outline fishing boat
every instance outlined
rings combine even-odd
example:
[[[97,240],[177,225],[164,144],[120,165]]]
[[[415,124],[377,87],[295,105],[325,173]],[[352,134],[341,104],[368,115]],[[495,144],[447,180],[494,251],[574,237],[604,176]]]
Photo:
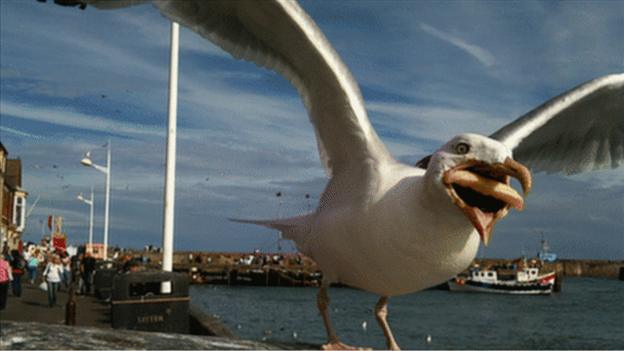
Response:
[[[547,295],[552,293],[555,284],[556,276],[556,272],[541,273],[539,267],[521,267],[523,268],[496,267],[485,269],[476,266],[469,269],[467,273],[461,274],[449,281],[448,283],[450,291],[495,293],[506,294],[537,295]]]
[[[549,251],[550,247],[548,241],[544,238],[544,234],[542,232],[541,234],[541,250],[537,252],[537,257],[544,262],[552,263],[556,261],[557,260],[557,256],[556,254]]]

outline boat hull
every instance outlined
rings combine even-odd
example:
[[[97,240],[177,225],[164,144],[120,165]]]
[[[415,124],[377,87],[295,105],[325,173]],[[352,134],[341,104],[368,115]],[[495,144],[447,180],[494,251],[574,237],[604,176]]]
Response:
[[[448,283],[450,291],[469,292],[495,293],[500,294],[529,295],[547,295],[552,294],[555,280],[555,273],[540,277],[539,281],[525,282],[521,283],[512,281],[508,282],[482,282],[469,279],[464,279],[456,278],[449,281]]]

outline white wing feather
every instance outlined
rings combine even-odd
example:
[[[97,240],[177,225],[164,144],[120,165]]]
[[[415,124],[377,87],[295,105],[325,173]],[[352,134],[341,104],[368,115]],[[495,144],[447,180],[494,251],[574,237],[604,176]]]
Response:
[[[500,141],[512,150],[515,159],[526,164],[535,172],[560,173],[573,174],[607,167],[616,168],[624,162],[624,74],[614,74],[595,79],[579,86],[547,102],[497,131],[491,137]]]
[[[163,15],[187,27],[213,42],[236,58],[251,61],[262,67],[277,71],[292,83],[301,95],[315,129],[320,156],[329,176],[350,168],[349,163],[368,164],[392,159],[372,127],[366,113],[359,88],[348,69],[315,23],[295,1],[182,1],[158,0],[153,2]],[[135,5],[138,1],[126,0],[111,6],[109,1],[91,0],[90,4],[100,8],[106,8]]]

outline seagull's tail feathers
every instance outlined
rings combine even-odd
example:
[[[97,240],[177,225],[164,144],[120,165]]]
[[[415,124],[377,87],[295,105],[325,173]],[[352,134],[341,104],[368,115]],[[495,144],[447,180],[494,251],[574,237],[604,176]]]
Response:
[[[260,220],[238,219],[230,218],[230,220],[235,222],[259,225],[275,229],[281,232],[283,237],[294,241],[297,243],[301,243],[303,238],[310,232],[311,225],[314,214],[309,214],[290,218],[280,219]]]

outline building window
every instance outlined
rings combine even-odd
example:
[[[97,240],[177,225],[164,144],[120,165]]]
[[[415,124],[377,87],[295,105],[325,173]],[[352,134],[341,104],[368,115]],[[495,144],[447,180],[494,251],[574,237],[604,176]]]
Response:
[[[18,231],[23,231],[25,224],[25,212],[26,202],[24,197],[20,196],[16,196],[15,198],[13,216],[13,222],[16,226]]]

